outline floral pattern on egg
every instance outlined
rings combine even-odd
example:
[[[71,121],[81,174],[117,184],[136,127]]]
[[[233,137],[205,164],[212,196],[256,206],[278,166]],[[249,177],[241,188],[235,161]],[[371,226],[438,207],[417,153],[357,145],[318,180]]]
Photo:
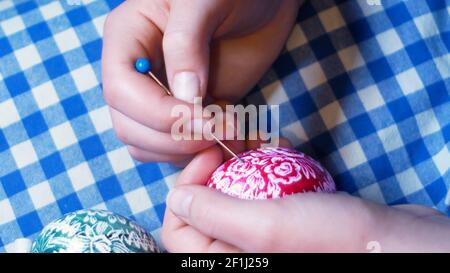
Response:
[[[245,199],[264,199],[277,198],[296,193],[309,192],[323,192],[334,193],[336,190],[335,184],[331,176],[325,168],[319,163],[305,154],[289,148],[277,148],[270,147],[247,151],[237,156],[240,158],[233,158],[227,161],[218,168],[207,182],[207,186],[217,189],[229,195]]]
[[[81,210],[67,214],[47,225],[33,243],[32,248],[32,253],[58,253],[62,252],[73,253],[151,253],[160,252],[156,242],[150,234],[140,226],[132,221],[120,215],[104,210],[89,210]]]

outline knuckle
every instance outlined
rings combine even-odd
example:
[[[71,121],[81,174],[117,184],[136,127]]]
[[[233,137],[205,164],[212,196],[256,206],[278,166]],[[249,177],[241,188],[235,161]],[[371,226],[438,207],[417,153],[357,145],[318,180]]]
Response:
[[[163,39],[163,47],[164,51],[169,52],[177,52],[182,53],[184,52],[184,48],[188,47],[191,48],[195,46],[198,42],[195,35],[191,33],[184,31],[171,31],[165,33]]]
[[[142,152],[135,148],[129,146],[128,149],[130,155],[133,159],[138,161],[141,162],[146,162],[148,161],[146,157],[144,156]]]
[[[129,133],[128,131],[122,123],[116,123],[115,125],[114,123],[114,128],[117,138],[124,144],[129,144]],[[129,150],[131,154],[130,147],[129,149]],[[135,150],[133,149],[132,149],[133,151]]]

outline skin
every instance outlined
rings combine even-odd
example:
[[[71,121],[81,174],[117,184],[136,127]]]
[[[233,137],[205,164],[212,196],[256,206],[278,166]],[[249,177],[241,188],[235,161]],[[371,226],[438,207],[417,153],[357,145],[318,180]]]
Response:
[[[376,204],[343,193],[333,194],[301,194],[275,200],[247,201],[230,197],[203,186],[213,171],[228,157],[214,142],[205,140],[187,141],[174,141],[170,134],[170,128],[177,118],[170,115],[172,108],[178,105],[184,105],[192,110],[194,105],[180,93],[174,82],[175,76],[180,72],[190,72],[196,75],[198,86],[194,93],[222,105],[235,102],[245,95],[271,65],[281,51],[294,23],[301,0],[128,0],[108,15],[104,28],[103,77],[104,96],[109,106],[115,131],[119,139],[126,144],[130,153],[135,159],[145,162],[171,162],[180,166],[186,166],[178,178],[176,188],[170,192],[162,232],[162,242],[170,252],[229,252],[368,251],[368,242],[377,241],[382,251],[450,251],[450,224],[449,219],[433,209],[412,205],[390,207]],[[176,97],[169,97],[149,76],[136,73],[133,66],[135,59],[145,56],[152,61],[154,73],[174,91]],[[230,141],[226,144],[236,152],[257,147],[259,142]],[[280,140],[281,146],[290,146],[286,140]]]

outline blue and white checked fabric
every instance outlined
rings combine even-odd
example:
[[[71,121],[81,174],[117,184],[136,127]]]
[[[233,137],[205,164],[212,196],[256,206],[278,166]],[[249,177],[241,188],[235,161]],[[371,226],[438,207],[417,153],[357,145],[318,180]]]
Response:
[[[370,4],[378,1],[356,0],[315,0],[306,2],[301,8],[297,22],[282,54],[247,98],[249,104],[280,104],[280,129],[297,147],[321,161],[332,174],[340,189],[361,197],[388,204],[413,203],[434,207],[450,215],[450,93],[450,0],[409,1],[383,0],[380,6]],[[103,23],[106,16],[122,0],[82,0],[81,5],[71,6],[66,1],[44,0],[0,0],[0,251],[8,251],[13,241],[20,237],[34,238],[46,224],[65,213],[83,208],[105,208],[133,218],[158,237],[165,206],[165,197],[179,170],[167,164],[141,164],[132,160],[124,146],[116,139],[101,91],[100,65]]]

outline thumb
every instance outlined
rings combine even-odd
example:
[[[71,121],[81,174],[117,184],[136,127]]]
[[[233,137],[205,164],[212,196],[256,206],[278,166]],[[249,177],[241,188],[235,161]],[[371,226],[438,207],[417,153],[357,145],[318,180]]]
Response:
[[[205,235],[228,243],[246,251],[256,252],[265,251],[273,251],[277,236],[281,229],[280,222],[273,220],[279,218],[281,211],[279,204],[276,204],[274,200],[244,200],[228,196],[208,187],[197,185],[181,185],[174,188],[169,194],[167,203],[169,208],[173,213],[184,221],[198,230]]]
[[[212,34],[219,23],[218,18],[214,15],[216,1],[202,0],[194,0],[190,1],[182,0],[174,0],[172,3],[168,22],[164,32],[163,43],[164,58],[165,62],[167,75],[169,84],[173,93],[176,98],[193,103],[195,97],[204,96],[206,92],[209,66],[209,44]]]

